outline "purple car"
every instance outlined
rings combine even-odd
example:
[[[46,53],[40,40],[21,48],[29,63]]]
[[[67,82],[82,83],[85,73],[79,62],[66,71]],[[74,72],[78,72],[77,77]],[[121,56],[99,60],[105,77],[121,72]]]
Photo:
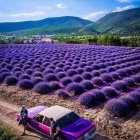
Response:
[[[66,108],[59,106],[46,107],[42,106],[38,106],[33,108],[28,109],[28,116],[29,120],[28,123],[28,127],[34,130],[47,136],[51,136],[50,135],[49,118],[53,118],[57,123],[60,128],[63,140],[88,140],[92,138],[93,138],[96,133],[96,128],[94,124],[89,121],[79,117],[77,114],[70,110]],[[20,118],[20,114],[17,115],[17,119],[19,122]]]

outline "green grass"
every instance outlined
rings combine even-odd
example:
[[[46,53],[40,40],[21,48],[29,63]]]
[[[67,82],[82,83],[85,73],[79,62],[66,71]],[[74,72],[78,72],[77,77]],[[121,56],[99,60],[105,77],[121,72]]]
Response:
[[[20,136],[19,136],[14,132],[10,130],[10,129],[5,127],[4,125],[0,124],[0,140],[21,140]]]

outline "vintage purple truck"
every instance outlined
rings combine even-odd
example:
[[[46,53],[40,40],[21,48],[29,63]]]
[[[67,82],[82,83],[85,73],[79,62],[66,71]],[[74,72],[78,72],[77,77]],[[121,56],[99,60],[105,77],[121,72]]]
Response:
[[[93,138],[96,133],[96,129],[95,125],[91,122],[82,118],[80,118],[77,114],[70,110],[66,108],[59,106],[46,107],[44,106],[38,106],[36,107],[35,107],[28,109],[28,119],[29,117],[28,126],[29,128],[34,130],[45,135],[49,137],[50,135],[50,129],[49,125],[43,123],[42,120],[49,120],[49,118],[53,118],[57,123],[60,128],[61,133],[62,135],[62,139],[65,140],[88,140],[92,138]],[[20,119],[20,114],[18,114],[17,117],[17,121],[21,120]]]

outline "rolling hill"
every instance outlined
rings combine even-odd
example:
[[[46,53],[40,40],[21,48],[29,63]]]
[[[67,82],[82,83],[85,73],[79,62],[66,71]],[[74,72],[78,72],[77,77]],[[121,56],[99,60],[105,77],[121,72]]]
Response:
[[[140,35],[140,8],[133,8],[135,9],[131,9],[119,12],[113,12],[103,17],[96,22],[94,22],[76,17],[69,16],[52,18],[47,18],[42,20],[36,21],[14,22],[8,23],[0,23],[0,33],[12,32],[26,35],[29,34],[73,34],[71,33],[80,34],[107,34],[126,35]]]
[[[64,17],[48,18],[42,20],[36,21],[30,21],[18,22],[14,22],[0,23],[0,31],[1,33],[17,31],[25,30],[30,29],[39,28],[40,30],[42,26],[43,30],[45,28],[52,27],[50,28],[55,27],[55,28],[62,27],[81,27],[92,23],[92,21],[85,20],[78,17],[66,16]]]
[[[140,8],[135,8],[133,9],[127,10],[120,12],[115,12],[108,14],[97,21],[95,25],[95,23],[88,25],[85,28],[84,26],[83,32],[90,33],[93,29],[97,31],[98,33],[105,34],[110,34],[127,35],[140,35]]]

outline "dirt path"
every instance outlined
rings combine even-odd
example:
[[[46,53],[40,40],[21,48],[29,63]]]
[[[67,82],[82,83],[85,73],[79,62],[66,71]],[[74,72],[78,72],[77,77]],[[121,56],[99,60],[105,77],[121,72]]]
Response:
[[[10,128],[15,130],[18,134],[22,134],[23,130],[21,126],[18,126],[18,124],[16,120],[16,114],[20,111],[20,107],[18,105],[14,105],[5,101],[0,99],[0,122],[6,126]],[[34,140],[45,140],[43,139],[47,140],[46,138],[40,135],[30,131],[29,132],[28,130],[27,135],[24,136],[23,139]]]
[[[0,122],[8,127],[10,127],[10,128],[15,130],[18,134],[22,134],[23,130],[22,127],[18,126],[18,124],[16,120],[16,114],[20,111],[21,107],[17,105],[13,104],[10,103],[4,100],[0,99]],[[34,132],[28,131],[26,135],[22,138],[25,140],[48,140],[48,139],[41,135]],[[94,140],[109,140],[109,139],[99,135],[96,135],[94,138]]]

